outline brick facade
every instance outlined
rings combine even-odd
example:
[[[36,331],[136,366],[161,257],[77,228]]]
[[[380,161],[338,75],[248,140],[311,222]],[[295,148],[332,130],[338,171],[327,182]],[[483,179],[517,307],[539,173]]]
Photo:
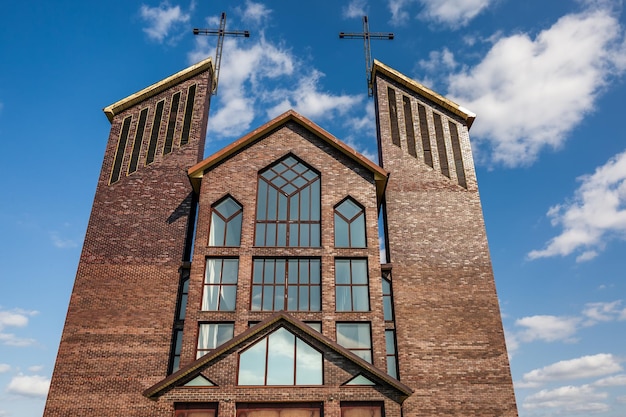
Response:
[[[326,417],[340,417],[344,405],[382,407],[385,417],[450,415],[515,416],[515,404],[468,136],[468,122],[462,111],[450,111],[446,102],[432,97],[380,63],[375,64],[375,92],[381,168],[291,110],[202,161],[213,68],[209,59],[105,109],[112,126],[44,416],[174,416],[179,405],[210,403],[217,407],[219,417],[234,417],[245,408],[268,404],[313,404]],[[320,175],[320,246],[255,246],[258,173],[286,157],[294,158]],[[322,356],[323,384],[308,386],[247,386],[238,384],[239,355],[282,327]],[[319,259],[321,300],[319,311],[257,311],[252,308],[254,261],[262,259]],[[203,311],[202,304],[207,259],[238,259],[236,306],[232,311]],[[367,260],[369,308],[365,311],[337,311],[335,261],[345,259]],[[365,211],[366,247],[336,247],[334,236],[334,208],[349,197]],[[241,243],[233,247],[209,245],[212,211],[227,196],[242,206]],[[369,323],[371,331],[371,364],[337,343],[337,323]],[[232,323],[234,337],[196,360],[200,323]],[[386,330],[396,332],[399,380],[388,375]],[[395,320],[384,316],[383,275],[392,282]],[[379,212],[385,214],[388,259],[379,259]],[[190,86],[196,85],[193,117],[185,117]],[[160,101],[163,112],[158,136],[150,133]],[[138,125],[145,124],[142,148],[136,147]],[[168,116],[174,99],[179,101],[177,119]],[[321,332],[309,328],[309,322],[321,323]],[[190,281],[183,297],[182,282],[188,275]],[[180,143],[183,130],[188,130],[188,143]],[[205,386],[189,386],[197,377]],[[351,384],[353,378],[364,378],[365,383]],[[421,133],[425,126],[431,126],[426,137]],[[133,159],[140,162],[132,173]]]

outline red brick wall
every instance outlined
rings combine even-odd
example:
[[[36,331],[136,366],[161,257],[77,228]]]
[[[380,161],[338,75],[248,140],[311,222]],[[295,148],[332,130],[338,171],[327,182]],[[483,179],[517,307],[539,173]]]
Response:
[[[210,94],[208,89],[209,77],[206,70],[114,116],[72,295],[44,414],[49,417],[81,415],[98,417],[118,415],[133,416],[159,415],[158,411],[167,409],[143,397],[142,391],[164,377],[167,371],[180,267],[183,257],[192,191],[186,170],[201,159],[203,152]],[[123,120],[129,115],[133,117],[119,181],[109,186],[109,181]],[[147,122],[137,171],[126,176],[140,111],[149,106]],[[163,99],[165,103],[155,161],[150,166],[144,166],[156,103]],[[182,91],[172,153],[163,156],[162,152],[172,94]],[[182,129],[184,108],[188,87],[197,82],[195,105],[188,144],[181,147],[179,143]]]
[[[404,404],[404,416],[517,416],[516,408],[498,303],[467,128],[461,120],[415,93],[379,75],[375,81],[375,91],[382,166],[391,173],[386,192],[387,245],[391,262],[400,373],[400,380],[416,391]],[[457,184],[447,120],[455,122],[458,127],[468,189]],[[433,120],[433,111],[442,116],[450,173],[450,179],[441,173]],[[424,163],[417,107],[418,102],[426,105],[434,169]],[[415,130],[417,157],[408,154],[404,118],[403,95],[410,97]],[[395,90],[400,131],[401,147],[392,144],[387,89],[389,85]]]

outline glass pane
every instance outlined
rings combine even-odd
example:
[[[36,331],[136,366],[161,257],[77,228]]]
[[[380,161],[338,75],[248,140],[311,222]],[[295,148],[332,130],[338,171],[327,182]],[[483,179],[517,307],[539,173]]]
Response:
[[[289,201],[290,206],[289,211],[290,212],[289,217],[291,219],[296,219],[299,212],[299,194],[296,195],[292,196]]]
[[[304,324],[306,324],[313,329],[321,333],[321,322],[307,322]]]
[[[366,361],[372,364],[371,351],[367,350],[353,350],[352,352]]]
[[[363,259],[351,260],[352,268],[352,284],[367,284],[368,282],[367,265],[367,261]]]
[[[268,186],[265,181],[259,180],[258,182],[257,205],[257,220],[266,220],[267,218],[266,203],[267,205],[267,190]]]
[[[278,259],[274,261],[275,263],[275,282],[278,284],[284,284],[285,280],[286,266],[286,260],[282,259]]]
[[[320,182],[319,180],[311,184],[311,220],[320,221],[320,207],[321,203],[320,194]]]
[[[310,193],[310,187],[306,187],[299,193],[301,201],[300,202],[300,214],[299,216],[300,220],[310,220],[310,206],[311,202]],[[294,217],[298,213],[292,213],[292,219],[298,219]]]
[[[268,336],[268,348],[267,371],[267,385],[294,385],[295,341],[295,336],[284,328],[281,328]]]
[[[229,218],[235,213],[241,209],[241,206],[235,202],[232,198],[227,198],[227,199],[218,204],[216,208],[225,218]]]
[[[285,179],[280,176],[278,176],[273,179],[272,179],[271,183],[279,189],[281,189],[287,182]]]
[[[208,259],[206,264],[205,283],[211,284],[215,284],[220,282],[221,278],[221,273],[222,263],[221,259]]]
[[[386,354],[391,355],[395,354],[396,348],[395,349],[395,344],[394,331],[392,330],[386,330],[385,332],[386,350]]]
[[[276,246],[276,224],[267,224],[266,227],[266,239],[265,246]]]
[[[391,376],[395,378],[397,378],[397,369],[396,360],[395,356],[387,356],[387,373]]]
[[[221,323],[223,324],[217,324],[217,331],[216,344],[214,348],[219,346],[233,338],[234,330],[234,324],[227,324]]]
[[[369,311],[368,288],[365,286],[352,286],[353,298],[353,311]]]
[[[282,224],[278,224],[277,237],[277,246],[282,247],[287,246],[287,224],[285,223],[280,223]]]
[[[298,310],[301,311],[305,311],[309,310],[309,287],[307,286],[300,286],[299,289],[299,301]]]
[[[240,385],[264,385],[265,369],[266,357],[265,359],[267,338],[264,338],[252,347],[241,353],[239,362],[238,383]]]
[[[302,284],[308,284],[309,282],[309,262],[306,260],[301,260],[299,263],[299,282]]]
[[[370,349],[371,347],[370,328],[369,323],[338,323],[336,328],[337,330],[337,342],[341,345],[349,349],[358,348]]]
[[[286,195],[280,194],[278,196],[278,220],[283,220],[283,221],[287,220],[287,207],[288,203]]]
[[[229,285],[227,286],[222,286],[221,291],[220,298],[219,311],[235,311],[236,295],[236,285]]]
[[[298,309],[298,287],[294,285],[295,286],[289,286],[288,289],[288,303],[287,310],[290,311],[297,311]]]
[[[310,289],[310,306],[309,310],[312,311],[320,311],[321,307],[320,302],[321,304],[321,301],[320,286],[311,286]]]
[[[310,282],[315,284],[319,284],[320,282],[320,261],[316,259],[311,259],[310,261],[309,259],[310,269]]]
[[[267,219],[270,220],[276,220],[277,208],[277,204],[278,194],[276,189],[270,186],[269,188],[268,186],[268,206]]]
[[[188,296],[187,294],[182,294],[181,297],[180,307],[179,312],[178,319],[180,320],[184,320],[186,315],[186,308]]]
[[[383,299],[384,319],[384,320],[388,321],[393,320],[392,308],[391,303],[391,297],[389,296],[384,296]]]
[[[346,286],[336,286],[336,311],[352,311],[350,287]]]
[[[285,300],[284,302],[285,294],[285,287],[283,286],[276,286],[275,289],[275,293],[274,310],[282,310],[285,308],[284,306]]]
[[[238,259],[224,259],[223,263],[222,282],[223,283],[236,284],[238,276]]]
[[[382,278],[382,287],[383,295],[391,294],[391,286],[390,281],[384,278]]]
[[[335,214],[334,219],[335,247],[349,247],[349,235],[348,237],[349,230],[348,225],[339,215]]]
[[[274,295],[273,286],[267,286],[263,287],[263,305],[262,310],[265,311],[272,311],[274,306],[273,307]]]
[[[361,208],[351,200],[349,199],[343,202],[337,207],[337,211],[339,211],[346,219],[351,220],[353,219],[355,215],[361,212]]]
[[[296,385],[323,385],[322,376],[322,354],[300,339],[296,339]]]
[[[361,215],[351,223],[350,228],[351,247],[366,247],[365,230],[364,216]]]
[[[286,194],[291,196],[297,189],[293,184],[288,184],[283,187],[282,187],[281,191],[285,193]]]
[[[264,262],[262,259],[255,259],[253,263],[253,283],[261,283],[263,278],[263,274]]]
[[[294,171],[290,169],[290,170],[285,171],[282,175],[285,179],[291,182],[298,174]]]
[[[225,223],[218,215],[218,214],[214,212],[211,217],[211,227],[209,237],[209,246],[222,246],[224,243]]]
[[[318,224],[311,224],[310,227],[310,245],[311,247],[315,247],[320,246],[320,225]]]
[[[219,294],[219,285],[205,285],[204,290],[202,306],[202,310],[207,311],[217,311],[218,306]]]
[[[271,260],[267,259],[266,261],[265,259],[264,274],[264,280],[263,280],[266,284],[270,283],[270,284],[274,282],[274,268],[275,264],[273,260]]]
[[[296,283],[297,281],[298,272],[299,264],[298,260],[294,259],[290,259],[288,262],[288,270],[289,282],[292,283]]]
[[[256,285],[252,287],[252,291],[251,310],[256,311],[260,311],[261,309],[262,295],[262,286]]]
[[[350,284],[350,260],[340,259],[335,259],[335,278],[336,284]]]
[[[265,224],[257,224],[256,227],[255,242],[255,246],[264,246],[265,244]]]
[[[300,227],[300,237],[299,246],[307,247],[310,246],[309,235],[309,224],[301,224]]]
[[[298,228],[299,230],[298,224],[290,224],[289,227],[289,246],[298,246],[299,241],[299,237]]]
[[[240,244],[241,233],[242,219],[242,214],[240,213],[232,219],[230,221],[228,224],[226,238],[226,246],[239,246]]]

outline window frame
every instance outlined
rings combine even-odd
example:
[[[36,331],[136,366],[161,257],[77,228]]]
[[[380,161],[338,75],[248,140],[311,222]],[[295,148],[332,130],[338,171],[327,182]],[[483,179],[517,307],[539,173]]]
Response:
[[[373,364],[373,349],[372,336],[371,323],[363,321],[348,321],[344,322],[336,322],[336,340],[338,344],[361,358],[362,359],[371,364]],[[346,325],[362,325],[367,327],[369,334],[369,348],[355,347],[347,346],[341,343],[340,340],[339,328]],[[369,361],[357,352],[369,352],[370,361]]]
[[[207,246],[212,247],[241,247],[241,239],[243,223],[243,205],[236,199],[229,194],[216,201],[211,207],[210,214],[210,222],[207,241]],[[214,215],[218,216],[224,224],[223,231],[223,235],[221,240],[222,244],[211,243],[211,236],[215,229]],[[237,217],[239,222],[238,229],[239,227],[238,243],[235,245],[227,245],[229,224],[232,228],[232,222],[237,220]],[[239,210],[227,217],[216,208],[228,200],[230,200],[239,206]]]
[[[334,227],[333,231],[334,241],[335,248],[367,248],[367,223],[365,207],[349,195],[333,207],[333,215]],[[363,246],[352,245],[353,232],[353,224],[362,216],[362,228]],[[342,245],[338,245],[337,241],[338,233],[337,227],[338,218],[345,223],[347,230],[347,237],[348,243],[346,246]],[[358,213],[354,215],[350,220],[344,214],[339,211],[340,206],[348,202],[350,202],[360,209]]]
[[[239,268],[239,258],[235,257],[207,257],[205,261],[205,269],[202,288],[202,293],[200,309],[202,311],[209,311],[232,312],[236,311],[237,305],[238,276]],[[226,283],[223,282],[224,272],[224,261],[230,261],[232,260],[237,261],[237,272],[234,283],[230,282]],[[219,281],[212,283],[207,283],[208,268],[211,261],[221,261],[221,266],[220,270]],[[222,299],[220,296],[224,292],[223,288],[231,288],[234,287],[234,293],[232,301],[233,305],[232,309],[221,309]],[[205,304],[208,305],[207,296],[208,292],[207,287],[217,287],[217,306],[215,309],[207,308],[205,310]]]
[[[196,359],[200,358],[224,343],[230,340],[234,337],[234,322],[214,322],[202,321],[198,323],[197,339],[196,348]],[[202,330],[201,330],[203,326],[214,326],[218,327],[214,330],[216,340],[220,330],[220,326],[226,327],[230,326],[231,334],[230,338],[222,340],[222,343],[216,345],[212,347],[205,347],[201,348],[200,346]]]
[[[257,184],[255,218],[254,247],[312,247],[317,248],[321,247],[321,173],[310,165],[291,153],[274,162],[257,173]],[[303,211],[301,201],[305,191],[309,194],[308,199],[308,209]],[[299,179],[303,178],[307,182],[299,187],[291,183]],[[290,184],[295,190],[288,193],[281,190]],[[288,171],[295,173],[295,177],[290,179],[283,176]],[[307,238],[308,244],[303,241],[302,234],[303,230],[308,230]],[[271,171],[275,174],[270,180],[265,174]],[[305,175],[310,172],[315,175],[312,179],[306,178]],[[301,165],[305,168],[301,173],[295,169]],[[304,211],[308,214],[308,219],[301,218]],[[281,185],[275,184],[278,179],[285,182]],[[298,217],[291,215],[295,208]],[[288,168],[278,172],[277,168]],[[262,202],[266,203],[261,209]],[[308,229],[302,226],[309,225]],[[284,202],[285,208],[280,204]],[[313,198],[318,198],[314,203]],[[294,162],[289,161],[290,157]],[[291,165],[287,165],[287,160]],[[273,236],[268,240],[268,236]]]
[[[335,306],[335,312],[367,312],[371,311],[369,280],[369,267],[367,258],[335,258]],[[365,283],[354,283],[353,262],[357,261],[361,261],[365,263]],[[349,283],[338,283],[338,262],[344,262],[349,261]],[[350,288],[347,291],[350,296],[350,309],[339,309],[339,292],[346,288]],[[356,300],[358,299],[357,289],[361,289],[365,288],[367,295],[366,299],[367,305],[365,309],[355,309]]]

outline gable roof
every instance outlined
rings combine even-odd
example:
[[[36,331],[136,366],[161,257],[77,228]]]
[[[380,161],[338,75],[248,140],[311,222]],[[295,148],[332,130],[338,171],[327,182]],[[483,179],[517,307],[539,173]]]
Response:
[[[180,385],[181,382],[191,379],[200,373],[204,367],[229,350],[250,341],[254,341],[258,335],[271,326],[277,327],[281,324],[298,329],[305,335],[301,338],[309,343],[312,338],[326,346],[341,356],[357,365],[363,375],[382,384],[392,388],[398,393],[402,401],[412,394],[413,390],[385,372],[375,367],[350,351],[334,342],[284,311],[280,311],[260,323],[221,345],[200,358],[180,369],[144,391],[143,395],[154,400],[167,391]]]
[[[409,78],[397,71],[375,59],[372,70],[372,78],[375,79],[377,73],[380,72],[393,80],[450,111],[464,120],[469,130],[476,117],[476,114],[430,89],[418,82]]]
[[[214,67],[211,58],[207,58],[162,80],[147,87],[131,95],[104,108],[103,110],[110,122],[112,121],[114,116],[140,102],[159,93],[200,73],[210,68],[214,71]]]
[[[376,184],[378,201],[380,202],[387,182],[388,172],[311,121],[293,110],[289,110],[254,130],[190,168],[189,167],[188,173],[195,191],[199,191],[200,183],[205,171],[210,168],[228,159],[242,149],[258,140],[269,132],[291,121],[295,122],[309,131],[345,155],[373,173]]]

